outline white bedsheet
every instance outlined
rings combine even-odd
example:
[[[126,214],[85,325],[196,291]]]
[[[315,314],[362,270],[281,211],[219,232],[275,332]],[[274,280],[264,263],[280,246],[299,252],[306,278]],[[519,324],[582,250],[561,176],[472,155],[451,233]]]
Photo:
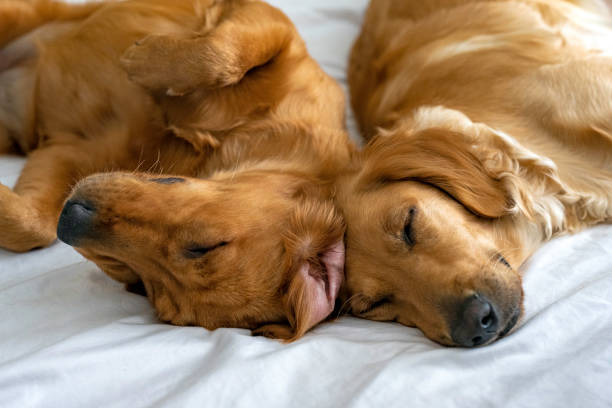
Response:
[[[558,238],[538,251],[525,268],[526,315],[521,329],[488,347],[471,350],[444,348],[426,339],[419,331],[396,324],[370,322],[348,317],[321,325],[302,339],[290,345],[251,336],[247,330],[222,329],[211,332],[196,327],[182,328],[159,323],[146,299],[129,293],[66,245],[58,243],[46,249],[19,255],[0,250],[0,407],[208,407],[420,407],[612,407],[612,226],[600,226],[571,237]],[[345,84],[346,59],[367,1],[363,0],[272,0],[295,21],[314,56],[329,73]],[[0,182],[12,186],[24,161],[3,156],[0,160]]]

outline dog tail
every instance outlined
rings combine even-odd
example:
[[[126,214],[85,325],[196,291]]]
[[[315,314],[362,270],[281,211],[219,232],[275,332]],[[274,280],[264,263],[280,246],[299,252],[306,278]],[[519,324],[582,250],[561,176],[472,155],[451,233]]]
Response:
[[[70,4],[52,0],[2,0],[0,3],[0,49],[13,40],[49,22],[61,22],[82,19],[87,17],[103,5],[103,2],[91,2],[80,4]]]

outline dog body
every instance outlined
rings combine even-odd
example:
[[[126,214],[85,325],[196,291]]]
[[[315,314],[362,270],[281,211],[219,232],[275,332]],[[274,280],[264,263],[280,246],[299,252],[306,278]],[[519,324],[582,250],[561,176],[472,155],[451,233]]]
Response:
[[[43,0],[2,2],[0,12],[0,154],[15,151],[27,154],[29,159],[13,191],[0,185],[0,246],[18,252],[50,244],[56,237],[56,226],[66,200],[57,231],[61,238],[97,264],[111,277],[132,286],[141,284],[163,320],[183,325],[248,327],[273,337],[296,338],[331,312],[343,273],[343,224],[330,202],[329,177],[348,159],[352,148],[344,130],[344,99],[341,89],[313,61],[292,24],[280,11],[258,0],[139,0],[71,5]],[[92,175],[104,171],[136,171]]]
[[[352,103],[365,138],[373,138],[354,169],[342,182],[341,201],[347,224],[347,291],[355,314],[377,320],[393,320],[422,329],[429,338],[447,345],[476,346],[507,334],[519,318],[523,302],[518,268],[547,239],[612,219],[612,33],[608,11],[603,2],[575,2],[540,0],[504,1],[426,1],[377,0],[370,3],[361,34],[352,51],[349,76]]]

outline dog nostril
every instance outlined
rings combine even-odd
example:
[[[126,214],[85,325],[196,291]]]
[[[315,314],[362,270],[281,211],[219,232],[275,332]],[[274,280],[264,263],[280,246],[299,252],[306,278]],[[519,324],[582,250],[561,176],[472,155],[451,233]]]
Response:
[[[79,202],[74,202],[70,208],[74,211],[89,214],[93,212],[94,211],[92,206],[88,204]]]
[[[487,328],[491,326],[494,320],[492,315],[490,312],[488,315],[484,317],[481,321],[481,325],[483,328]]]
[[[481,336],[477,336],[472,339],[472,343],[474,346],[478,345],[482,343],[483,339]]]
[[[89,220],[93,214],[93,210],[91,206],[81,203],[76,202],[74,203],[68,203],[65,209],[65,213],[70,219],[75,224]]]

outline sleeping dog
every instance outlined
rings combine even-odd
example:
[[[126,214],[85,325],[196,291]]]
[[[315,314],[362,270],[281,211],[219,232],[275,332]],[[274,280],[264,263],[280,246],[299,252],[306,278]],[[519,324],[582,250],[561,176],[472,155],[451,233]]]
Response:
[[[14,190],[0,185],[0,247],[19,252],[48,245],[58,236],[115,279],[146,293],[161,319],[178,325],[198,325],[211,329],[219,327],[243,327],[271,337],[293,340],[331,313],[343,276],[343,222],[331,202],[331,178],[349,157],[352,148],[344,130],[344,98],[340,87],[316,65],[291,22],[278,10],[258,0],[133,0],[72,5],[48,0],[4,1],[0,5],[0,153],[19,152],[29,157]]]
[[[352,103],[365,138],[370,140],[351,171],[340,183],[339,201],[347,224],[346,288],[351,312],[366,319],[395,321],[420,328],[428,338],[443,344],[470,347],[489,343],[513,330],[524,308],[520,266],[546,240],[612,219],[612,33],[610,16],[604,2],[544,0],[486,1],[470,0],[372,0],[361,33],[352,51],[349,76]]]

